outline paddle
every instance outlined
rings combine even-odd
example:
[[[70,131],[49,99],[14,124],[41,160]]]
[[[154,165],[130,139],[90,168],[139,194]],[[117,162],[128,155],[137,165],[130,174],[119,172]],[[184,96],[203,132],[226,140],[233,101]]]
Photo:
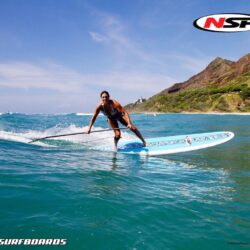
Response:
[[[35,139],[29,142],[30,143],[31,143],[41,140],[52,138],[61,137],[74,135],[87,134],[89,133],[85,132],[78,132],[76,133],[63,134],[48,136],[44,137]],[[129,129],[125,127],[121,127],[123,128],[119,128],[105,129],[93,131],[90,132],[93,133],[104,132],[107,131],[117,130],[121,129],[119,130]]]

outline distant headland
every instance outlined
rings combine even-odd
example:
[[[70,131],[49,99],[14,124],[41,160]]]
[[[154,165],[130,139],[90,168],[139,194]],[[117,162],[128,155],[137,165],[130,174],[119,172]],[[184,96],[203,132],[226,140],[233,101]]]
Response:
[[[155,95],[147,99],[140,98],[136,103],[131,103],[125,106],[128,111],[133,112],[160,112],[169,113],[167,112],[178,113],[188,112],[197,113],[244,113],[250,112],[250,53],[235,62],[217,57],[202,71],[186,81],[181,83],[177,83]]]

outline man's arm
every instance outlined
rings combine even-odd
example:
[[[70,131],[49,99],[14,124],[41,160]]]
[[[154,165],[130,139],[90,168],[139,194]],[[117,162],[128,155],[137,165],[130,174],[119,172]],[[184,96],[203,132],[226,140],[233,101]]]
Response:
[[[96,118],[98,115],[101,109],[101,104],[99,104],[96,109],[93,116],[92,117],[90,121],[89,126],[87,131],[88,135],[91,131],[91,129],[96,119]]]
[[[123,112],[124,113],[124,117],[127,122],[128,120],[128,126],[126,127],[134,129],[135,128],[131,121],[130,117],[128,113],[124,107],[118,102],[115,100],[113,100],[115,108],[120,112]]]

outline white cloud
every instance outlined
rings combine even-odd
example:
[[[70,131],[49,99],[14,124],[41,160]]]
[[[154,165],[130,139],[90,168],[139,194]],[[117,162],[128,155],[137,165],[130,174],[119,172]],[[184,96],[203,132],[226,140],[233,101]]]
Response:
[[[118,89],[129,92],[132,91],[140,91],[147,94],[153,94],[157,91],[159,91],[175,81],[176,80],[164,75],[142,72],[115,71],[109,72],[90,74],[84,74],[68,68],[62,65],[49,63],[50,64],[36,64],[20,62],[14,62],[12,63],[0,63],[0,87],[3,87],[19,89],[43,89],[52,90],[64,93],[75,93],[77,94],[85,92],[95,88],[109,88]]]
[[[34,88],[38,88],[54,90],[62,92],[75,92],[81,88],[80,80],[82,76],[77,72],[73,70],[67,69],[60,65],[53,64],[43,65],[39,65],[23,62],[11,62],[7,63],[0,63],[0,87],[17,88],[25,89]]]
[[[209,57],[205,54],[196,49],[193,48],[192,52],[188,54],[180,54],[175,49],[171,51],[166,47],[164,50],[153,47],[155,49],[149,50],[150,42],[154,43],[154,38],[150,38],[147,43],[149,47],[146,47],[145,41],[138,42],[133,35],[133,27],[129,26],[129,22],[124,21],[118,16],[103,11],[95,10],[93,12],[98,24],[96,30],[89,33],[93,41],[103,45],[110,49],[111,52],[117,57],[116,64],[119,65],[130,65],[130,68],[146,68],[154,72],[164,72],[167,74],[175,75],[180,80],[186,80],[187,75],[191,74],[195,74],[202,70],[213,58]],[[148,13],[155,13],[151,16],[144,16],[144,21],[148,19],[151,21],[156,20],[154,25],[161,23],[161,17],[157,18],[160,13],[162,13],[162,8],[167,6],[172,8],[171,1],[162,1],[152,9],[148,9]],[[168,40],[172,40],[170,44],[178,44],[180,40],[183,40],[188,34],[188,30],[184,30],[172,36],[168,37]],[[168,41],[166,39],[166,46]]]
[[[96,32],[89,32],[90,35],[92,39],[96,42],[101,42],[99,43],[106,42],[107,42],[107,38],[104,36]]]
[[[145,97],[149,97],[166,88],[176,81],[165,75],[151,74],[146,72],[126,71],[115,71],[91,74],[84,74],[68,68],[62,65],[49,63],[45,64],[38,64],[23,62],[10,62],[6,63],[0,63],[0,88],[5,88],[0,93],[0,103],[1,111],[35,112],[91,112],[99,101],[99,92],[105,89],[108,90],[113,98],[119,100],[123,105],[136,100],[141,96]]]
[[[156,49],[152,50],[145,48],[145,40],[141,43],[137,42],[132,35],[131,28],[119,17],[99,11],[95,11],[95,17],[99,20],[97,31],[93,31],[89,33],[93,41],[100,44],[110,49],[110,50],[116,57],[116,67],[127,65],[129,69],[135,69],[143,68],[144,71],[159,72],[169,75],[177,75],[173,78],[178,78],[177,82],[183,81],[190,71],[193,74],[198,72],[204,68],[211,58],[210,58],[196,50],[191,52],[194,56],[190,55],[180,54],[176,52],[170,51],[167,49],[160,51]],[[184,31],[179,34],[181,37],[188,32]],[[175,37],[170,37],[171,40],[179,40]],[[173,79],[172,83],[177,81]],[[182,70],[179,70],[181,66]]]
[[[109,14],[102,12],[98,11],[99,25],[98,30],[100,31],[93,31],[89,32],[90,35],[93,41],[100,43],[111,48],[114,53],[119,57],[123,59],[127,57],[135,57],[140,60],[152,61],[152,57],[149,53],[145,51],[139,43],[134,41],[126,32],[128,28],[119,18]]]

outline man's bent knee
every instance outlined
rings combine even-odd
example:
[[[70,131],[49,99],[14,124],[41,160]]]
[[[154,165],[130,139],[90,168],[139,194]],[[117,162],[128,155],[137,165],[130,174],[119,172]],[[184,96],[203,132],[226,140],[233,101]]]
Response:
[[[134,132],[135,131],[137,130],[135,126],[133,126],[129,129]]]
[[[116,129],[115,134],[115,138],[116,138],[120,139],[121,135],[120,131],[117,131]]]

